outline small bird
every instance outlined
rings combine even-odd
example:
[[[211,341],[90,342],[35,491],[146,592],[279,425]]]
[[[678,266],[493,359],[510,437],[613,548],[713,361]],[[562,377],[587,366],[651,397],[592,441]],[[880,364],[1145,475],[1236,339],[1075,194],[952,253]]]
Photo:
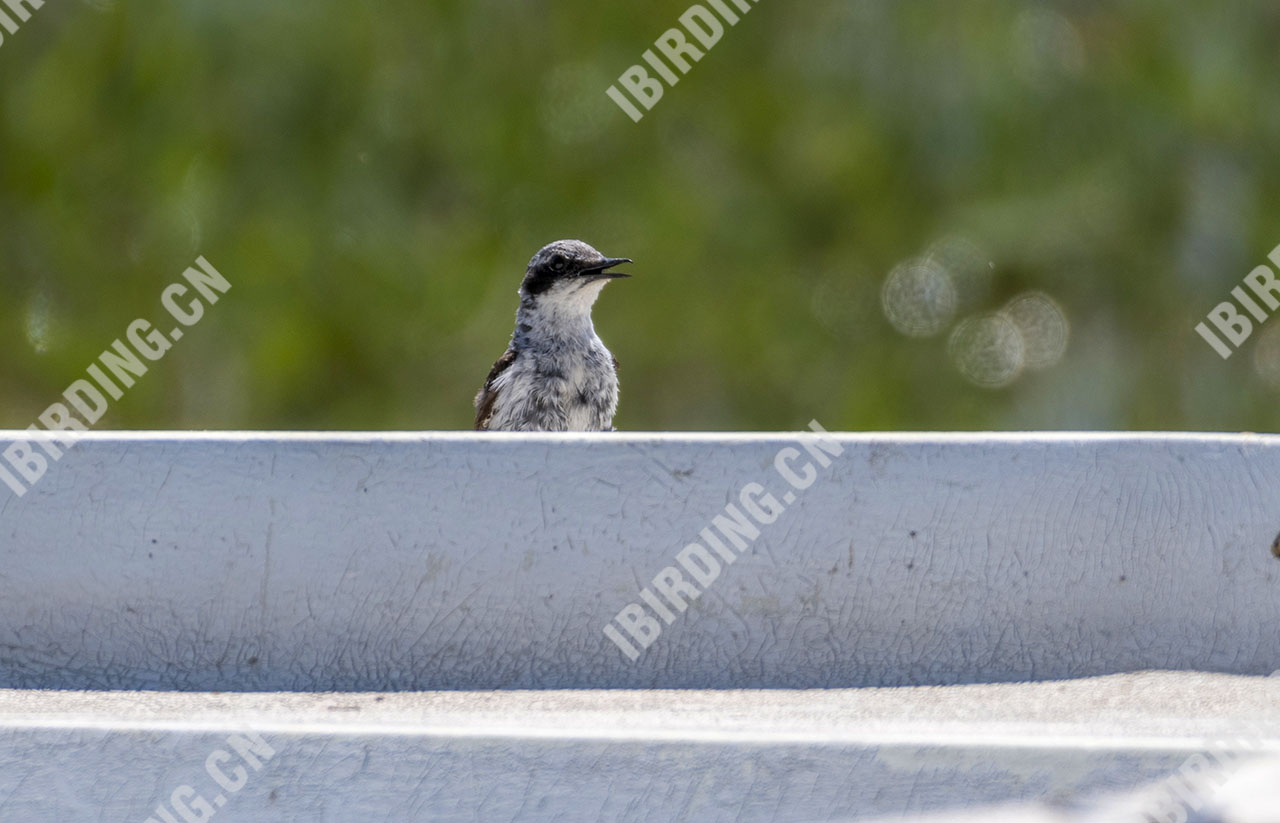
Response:
[[[607,282],[631,275],[608,270],[620,264],[633,262],[627,258],[609,258],[580,240],[560,240],[544,247],[532,257],[518,292],[521,299],[516,316],[516,326],[506,353],[495,363],[476,399],[475,429],[482,431],[611,431],[618,400],[617,361],[595,333],[590,310]]]

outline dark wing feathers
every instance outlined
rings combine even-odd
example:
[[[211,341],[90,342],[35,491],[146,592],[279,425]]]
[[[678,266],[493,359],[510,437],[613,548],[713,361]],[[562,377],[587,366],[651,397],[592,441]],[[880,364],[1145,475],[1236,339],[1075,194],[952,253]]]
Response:
[[[499,375],[512,365],[516,358],[516,352],[512,349],[508,349],[506,353],[494,364],[486,380],[484,386],[475,399],[475,404],[477,411],[475,422],[475,431],[487,431],[498,395],[493,389],[493,384]]]

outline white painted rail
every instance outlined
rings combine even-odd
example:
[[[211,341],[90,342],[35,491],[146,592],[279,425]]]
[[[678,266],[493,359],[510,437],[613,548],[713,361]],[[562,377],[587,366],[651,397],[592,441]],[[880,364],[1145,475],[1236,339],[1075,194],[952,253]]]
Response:
[[[120,434],[100,432],[78,444],[22,499],[6,493],[0,509],[0,686],[22,688],[221,690],[365,690],[616,688],[804,688],[1042,680],[1150,669],[1266,674],[1280,668],[1280,564],[1270,548],[1280,526],[1280,438],[1266,436],[1090,435],[838,435],[843,451],[788,508],[633,664],[601,629],[754,481],[781,497],[788,489],[774,459],[800,435]]]
[[[0,820],[224,821],[601,820],[849,821],[999,802],[1084,797],[1161,778],[1219,739],[1248,752],[1280,752],[1280,678],[1247,677],[1280,670],[1280,562],[1271,548],[1280,524],[1280,438],[1260,436],[1094,435],[839,435],[816,446],[812,435],[98,434],[79,442],[24,496],[0,500]],[[746,512],[740,553],[716,519],[730,504]],[[1056,682],[1147,669],[1180,671]]]
[[[924,813],[1013,800],[1086,798],[1160,779],[1218,739],[1246,740],[1249,747],[1229,746],[1234,752],[1280,752],[1280,679],[1177,673],[1150,673],[1071,682],[883,690],[660,692],[577,691],[402,694],[253,694],[0,692],[0,819],[36,823],[75,821],[169,822],[156,808],[183,822],[182,808],[216,808],[218,823],[407,823],[411,821],[504,821],[572,823],[682,821],[713,823],[851,823],[854,819]],[[249,733],[262,742],[243,755],[228,740]],[[1107,819],[1116,823],[1167,820],[1154,814]]]

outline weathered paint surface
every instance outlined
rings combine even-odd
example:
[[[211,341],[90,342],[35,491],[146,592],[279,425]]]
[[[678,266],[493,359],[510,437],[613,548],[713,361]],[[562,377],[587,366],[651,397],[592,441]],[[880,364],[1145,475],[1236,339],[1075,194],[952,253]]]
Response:
[[[842,821],[1012,800],[1077,797],[1158,779],[1219,738],[1247,738],[1252,751],[1280,749],[1278,679],[1177,673],[1085,681],[896,690],[800,692],[789,689],[1073,678],[1154,668],[1260,675],[1280,670],[1280,564],[1271,550],[1280,526],[1280,437],[841,435],[844,452],[633,664],[601,631],[749,482],[785,494],[773,461],[788,435],[160,435],[94,434],[68,453],[27,496],[0,499],[0,688],[89,689],[90,693],[0,691],[0,821],[183,819],[172,794],[208,799],[219,821],[606,820]],[[234,793],[214,783],[207,765],[235,734],[258,731],[273,753]],[[578,691],[394,693],[432,689],[572,689]],[[615,692],[620,688],[698,688],[707,692]]]
[[[1248,739],[1254,750],[1280,750],[1280,679],[1152,672],[1076,682],[937,688],[826,691],[610,692],[606,691],[288,695],[274,694],[0,692],[0,819],[8,821],[144,821],[159,805],[174,813],[173,793],[193,805],[196,794],[211,804],[218,821],[372,823],[418,821],[723,821],[727,823],[837,823],[870,816],[898,816],[1008,800],[1079,798],[1134,786],[1174,771],[1216,736]],[[228,743],[229,735],[260,734],[255,766]],[[225,790],[209,772],[210,757],[224,776],[243,768],[234,791]]]
[[[1153,668],[1267,674],[1280,667],[1280,563],[1270,549],[1280,527],[1280,437],[840,435],[845,451],[796,501],[634,664],[603,636],[602,627],[750,482],[759,482],[780,496],[786,488],[772,465],[788,435],[483,436],[479,435],[168,435],[104,433],[80,442],[26,497],[5,496],[0,508],[0,687],[224,690],[368,690],[558,688],[782,688],[955,683],[1077,677]]]

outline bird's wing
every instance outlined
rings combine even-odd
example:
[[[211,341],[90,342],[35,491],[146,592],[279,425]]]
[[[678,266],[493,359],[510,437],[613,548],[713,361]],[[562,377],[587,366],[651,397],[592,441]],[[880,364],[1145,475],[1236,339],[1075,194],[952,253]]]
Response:
[[[616,378],[620,372],[619,364],[616,355],[610,354]],[[611,425],[609,431],[617,431],[616,427]]]
[[[483,387],[475,399],[475,404],[477,411],[474,428],[478,431],[486,431],[494,411],[494,406],[498,397],[498,392],[495,388],[495,384],[499,376],[515,362],[516,352],[512,349],[508,349],[506,353],[494,364]]]

